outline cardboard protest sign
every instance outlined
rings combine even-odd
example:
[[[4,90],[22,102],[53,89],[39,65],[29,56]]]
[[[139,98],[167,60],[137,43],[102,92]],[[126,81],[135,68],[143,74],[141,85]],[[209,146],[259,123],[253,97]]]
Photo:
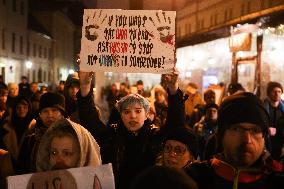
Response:
[[[142,10],[127,10],[105,9],[84,9],[80,57],[81,61],[80,70],[85,71],[125,72],[148,73],[171,73],[175,63],[175,21],[176,11]]]
[[[114,177],[111,164],[107,164],[97,167],[84,167],[61,170],[42,172],[32,174],[28,174],[8,177],[8,189],[68,189],[115,189],[114,181]]]

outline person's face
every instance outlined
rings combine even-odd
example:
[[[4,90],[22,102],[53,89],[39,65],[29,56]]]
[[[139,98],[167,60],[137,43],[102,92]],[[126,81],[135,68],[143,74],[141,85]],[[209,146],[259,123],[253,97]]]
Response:
[[[131,105],[126,108],[122,111],[121,116],[123,122],[126,128],[130,131],[135,132],[139,130],[143,125],[145,120],[147,119],[147,115],[144,108],[139,104],[136,103],[136,104]]]
[[[25,118],[27,115],[29,109],[27,108],[29,108],[28,104],[21,103],[19,104],[18,104],[16,108],[16,112],[18,116],[18,117],[23,118]]]
[[[230,128],[225,131],[223,139],[223,143],[225,158],[231,163],[235,166],[239,168],[247,168],[256,162],[264,151],[265,143],[264,137],[261,129],[258,125],[250,123],[239,123],[230,126]]]
[[[281,88],[276,87],[274,88],[273,89],[270,93],[270,96],[269,97],[271,101],[276,102],[280,101],[281,99],[282,92]]]
[[[204,100],[206,103],[207,104],[215,103],[215,95],[206,95],[208,96],[204,96]]]
[[[190,86],[189,85],[186,89],[187,93],[191,94],[195,94],[197,91],[198,90]]]
[[[13,85],[11,85],[9,89],[9,96],[14,97],[18,96],[19,92],[19,89],[17,84]]]
[[[0,101],[4,103],[8,102],[7,101],[7,95],[0,95]]]
[[[190,153],[187,148],[186,145],[181,142],[174,140],[167,140],[164,147],[163,152],[163,162],[164,166],[180,169],[184,167],[191,159],[191,157]]]
[[[58,89],[59,91],[63,91],[64,89],[64,83],[63,85],[62,83],[58,85]]]
[[[122,91],[126,90],[126,86],[122,84],[120,86],[120,90]]]
[[[75,138],[70,136],[66,135],[65,136],[59,137],[54,137],[51,142],[50,159],[50,165],[51,169],[65,169],[72,168],[76,167],[79,161],[80,157],[80,151],[78,141],[74,139]]]
[[[218,110],[215,108],[210,108],[206,111],[206,115],[209,120],[217,120],[218,114]]]
[[[56,121],[61,119],[64,118],[64,117],[59,109],[54,107],[48,107],[41,110],[40,115],[40,117],[44,125],[49,127],[50,125]]]
[[[69,95],[73,100],[77,100],[77,99],[76,95],[79,90],[79,86],[76,86],[72,85],[69,89]]]
[[[144,86],[140,84],[138,85],[137,86],[138,91],[139,90],[143,90]]]
[[[158,103],[162,103],[166,100],[164,95],[162,93],[158,93],[155,95],[155,99]]]
[[[38,90],[38,85],[34,83],[30,85],[30,89],[32,93],[36,93]]]

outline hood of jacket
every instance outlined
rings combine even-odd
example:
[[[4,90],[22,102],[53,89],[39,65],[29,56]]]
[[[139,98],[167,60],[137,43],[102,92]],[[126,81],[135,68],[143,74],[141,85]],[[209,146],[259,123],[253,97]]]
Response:
[[[66,119],[61,119],[63,120],[58,121],[51,125],[43,136],[41,140],[38,152],[36,163],[37,171],[46,171],[51,169],[50,165],[49,164],[50,148],[51,140],[56,132],[64,127],[66,128],[66,125],[70,126],[70,128],[74,130],[78,139],[80,148],[80,158],[76,167],[91,166],[98,166],[102,164],[100,152],[100,148],[96,141],[90,133],[89,131],[88,131],[82,126],[70,120]]]

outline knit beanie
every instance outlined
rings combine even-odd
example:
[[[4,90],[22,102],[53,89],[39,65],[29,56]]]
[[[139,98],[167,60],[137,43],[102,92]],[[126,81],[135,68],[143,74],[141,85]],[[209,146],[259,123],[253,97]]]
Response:
[[[61,111],[64,116],[66,116],[65,105],[65,100],[64,96],[58,93],[50,92],[48,92],[44,94],[40,97],[39,110],[40,113],[44,108],[48,108],[53,107],[57,108]]]
[[[188,149],[192,154],[195,158],[196,159],[198,155],[197,144],[197,139],[196,137],[191,130],[186,128],[187,127],[176,127],[167,134],[166,137],[165,141],[170,140],[175,140],[180,142],[186,145]]]
[[[224,133],[226,129],[230,128],[231,125],[244,122],[255,124],[262,128],[264,136],[267,136],[268,132],[268,129],[270,121],[269,116],[262,103],[260,99],[255,95],[251,93],[247,92],[241,92],[230,96],[224,99],[220,106],[218,113],[218,133],[217,131],[218,139],[218,145],[221,145]]]

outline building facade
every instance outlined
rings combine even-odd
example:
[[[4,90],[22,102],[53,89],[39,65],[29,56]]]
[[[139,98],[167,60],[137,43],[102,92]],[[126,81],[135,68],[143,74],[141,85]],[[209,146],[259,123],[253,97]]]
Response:
[[[54,10],[50,11],[33,11],[29,10],[28,0],[0,0],[0,73],[3,77],[6,83],[12,82],[19,83],[22,75],[28,76],[30,82],[35,81],[47,85],[56,84],[61,80],[65,80],[69,74],[69,70],[74,68],[74,30],[75,32],[74,25],[72,22],[66,15],[59,11]]]

